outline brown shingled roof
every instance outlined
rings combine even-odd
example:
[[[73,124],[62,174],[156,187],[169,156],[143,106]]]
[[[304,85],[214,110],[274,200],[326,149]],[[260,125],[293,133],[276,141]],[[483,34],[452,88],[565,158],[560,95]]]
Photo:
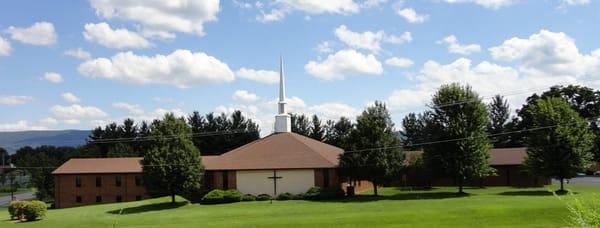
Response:
[[[206,170],[240,170],[263,169],[284,169],[307,168],[330,168],[337,167],[339,163],[338,157],[343,151],[341,148],[335,147],[307,137],[294,133],[277,133],[255,141],[235,149],[219,156],[207,156],[203,157],[203,163]]]
[[[521,147],[517,148],[495,148],[490,150],[490,159],[489,161],[490,165],[521,165],[524,161],[527,155],[526,150],[528,149],[525,147]],[[422,154],[422,151],[406,151],[407,157],[409,159],[411,154],[420,155]],[[405,164],[407,163],[409,162],[405,162]]]
[[[142,157],[128,157],[126,158],[74,158],[69,160],[52,172],[52,174],[83,174],[106,173],[142,173],[142,167],[141,163]]]

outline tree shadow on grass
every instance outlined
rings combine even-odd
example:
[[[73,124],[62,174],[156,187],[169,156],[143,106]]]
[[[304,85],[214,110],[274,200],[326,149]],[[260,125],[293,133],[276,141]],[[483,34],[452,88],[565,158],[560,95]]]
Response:
[[[472,195],[468,193],[444,192],[404,192],[399,194],[389,195],[382,195],[378,196],[370,195],[359,195],[352,197],[348,197],[340,199],[332,200],[321,200],[318,202],[334,202],[351,203],[370,202],[384,200],[423,200],[442,199],[457,198],[468,197]]]
[[[552,196],[554,193],[552,191],[542,190],[529,190],[531,191],[524,190],[521,190],[517,191],[509,191],[498,193],[498,195],[511,196]],[[557,195],[563,195],[567,194],[567,192],[556,192]],[[569,192],[573,194],[579,194],[576,192]]]
[[[174,203],[168,202],[163,202],[165,203],[160,203],[143,205],[131,207],[126,208],[107,211],[107,213],[114,214],[132,214],[148,212],[155,211],[165,210],[178,208],[184,206],[188,204],[188,202],[178,202]]]

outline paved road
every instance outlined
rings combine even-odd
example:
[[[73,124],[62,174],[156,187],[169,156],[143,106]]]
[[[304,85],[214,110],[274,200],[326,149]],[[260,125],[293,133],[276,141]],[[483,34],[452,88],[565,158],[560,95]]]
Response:
[[[600,177],[596,176],[589,176],[585,177],[579,177],[570,179],[567,183],[567,181],[565,181],[565,186],[574,185],[596,186],[600,186]],[[553,183],[559,184],[560,182],[557,180],[553,180]]]
[[[15,198],[21,200],[26,199],[30,199],[35,198],[35,196],[34,192],[29,192],[27,193],[15,194]],[[6,196],[0,197],[0,206],[8,206],[11,200],[11,196],[10,195]]]

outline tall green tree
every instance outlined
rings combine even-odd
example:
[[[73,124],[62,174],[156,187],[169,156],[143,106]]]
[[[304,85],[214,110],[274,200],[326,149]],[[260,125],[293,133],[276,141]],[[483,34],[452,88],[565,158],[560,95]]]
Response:
[[[425,118],[424,116],[428,113],[422,114],[409,113],[408,115],[403,118],[402,122],[403,128],[404,128],[402,132],[404,148],[408,150],[418,150],[423,147],[419,144],[423,142],[425,137],[424,133],[425,123]]]
[[[506,132],[506,125],[509,119],[510,115],[510,107],[508,101],[503,96],[499,95],[495,95],[492,100],[488,105],[489,116],[490,122],[488,126],[488,130],[489,134],[493,135],[493,144],[495,148],[500,148],[505,147],[508,143],[508,136],[501,134]]]
[[[355,125],[349,119],[345,117],[341,117],[338,121],[328,121],[326,134],[325,139],[325,143],[345,149],[348,149],[350,146],[350,136]]]
[[[310,131],[309,137],[319,141],[323,141],[325,136],[325,129],[317,115],[313,115],[312,117]]]
[[[571,108],[567,102],[560,98],[546,98],[536,100],[534,104],[530,106],[530,110],[532,126],[540,130],[529,131],[527,135],[527,142],[528,146],[527,153],[526,165],[532,173],[552,177],[560,180],[561,184],[560,191],[564,193],[564,179],[576,176],[577,172],[583,171],[591,165],[593,142],[594,137],[589,128],[588,122],[579,116],[577,112]]]
[[[194,135],[193,140],[195,146],[201,151],[203,155],[219,155],[246,144],[259,138],[259,126],[250,119],[246,118],[241,111],[236,110],[229,116],[223,113],[217,115],[214,113],[210,113],[203,115],[196,111],[187,117],[187,121],[191,128]]]
[[[204,169],[201,160],[201,156],[199,151],[194,145],[191,138],[191,129],[184,121],[175,117],[172,113],[167,113],[160,122],[152,126],[150,133],[155,141],[150,151],[144,157],[142,162],[143,166],[144,180],[151,194],[156,196],[163,195],[170,195],[172,203],[175,203],[175,194],[188,196],[199,191],[201,186]]]
[[[483,178],[494,171],[488,164],[490,144],[487,135],[487,128],[489,121],[486,106],[476,92],[469,86],[464,86],[455,83],[446,85],[442,85],[434,95],[430,106],[432,107],[431,114],[427,117],[426,128],[425,132],[430,142],[437,142],[424,145],[423,160],[427,167],[431,168],[434,174],[452,177],[458,186],[459,193],[464,193],[463,187],[467,179],[474,178]]]
[[[291,131],[298,134],[305,136],[310,137],[311,132],[311,128],[309,119],[306,115],[302,114],[290,114],[291,116]]]
[[[357,117],[356,125],[351,134],[351,150],[357,151],[345,153],[340,157],[340,165],[343,175],[350,180],[368,180],[374,185],[374,194],[378,196],[378,185],[390,180],[399,176],[404,158],[404,154],[401,148],[401,142],[396,136],[396,132],[390,115],[385,105],[380,102],[375,102],[374,106],[368,107],[361,115]]]

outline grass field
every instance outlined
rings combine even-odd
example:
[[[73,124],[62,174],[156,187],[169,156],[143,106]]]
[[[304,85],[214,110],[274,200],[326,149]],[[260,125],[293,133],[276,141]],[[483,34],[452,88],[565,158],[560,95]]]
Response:
[[[482,189],[467,189],[470,195],[462,196],[452,193],[457,189],[444,187],[426,191],[405,191],[395,188],[383,188],[381,197],[360,196],[353,199],[323,202],[298,201],[248,202],[220,205],[206,205],[179,203],[175,205],[168,203],[169,198],[160,198],[135,202],[89,206],[76,208],[49,210],[45,220],[13,224],[16,227],[111,227],[114,223],[115,227],[285,227],[380,227],[384,226],[407,227],[565,227],[568,213],[563,202],[544,188],[528,188],[524,189],[505,187],[493,187]],[[572,189],[578,198],[600,197],[600,188],[579,186]],[[9,220],[4,220],[2,226],[11,224]]]

